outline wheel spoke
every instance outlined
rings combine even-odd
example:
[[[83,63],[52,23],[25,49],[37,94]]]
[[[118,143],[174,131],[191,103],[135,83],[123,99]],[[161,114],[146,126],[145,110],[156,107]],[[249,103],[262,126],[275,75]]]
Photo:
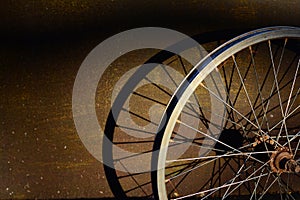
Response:
[[[271,62],[272,62],[273,72],[275,84],[277,91],[278,98],[280,107],[281,114],[283,119],[282,122],[282,128],[286,129],[285,130],[286,135],[287,137],[287,128],[285,118],[284,110],[282,102],[282,100],[279,88],[278,77],[278,73],[281,65],[282,59],[284,52],[287,41],[287,39],[286,38],[284,44],[280,58],[280,60],[276,71],[274,61],[272,50],[271,42],[269,39],[268,42],[269,47]],[[282,130],[280,130],[278,134],[277,141],[279,140]],[[291,149],[291,146],[289,142],[289,149]]]
[[[166,163],[178,162],[187,161],[199,160],[216,159],[228,157],[243,156],[250,156],[258,154],[267,154],[275,152],[273,151],[262,151],[260,152],[246,152],[236,153],[232,153],[228,152],[228,153],[222,155],[210,156],[199,157],[191,158],[184,158],[173,160],[166,160]]]
[[[277,176],[273,181],[266,189],[267,190],[264,190],[262,194],[258,200],[261,200],[268,191],[273,185],[277,180],[278,178]]]
[[[247,98],[248,103],[251,109],[252,113],[254,116],[256,124],[257,129],[258,127],[259,132],[263,131],[262,130],[260,126],[260,123],[259,123],[254,109],[250,99],[249,94],[245,85],[244,80],[242,77],[242,76],[237,63],[234,55],[232,55],[232,58],[233,60],[238,73],[241,83]]]
[[[237,177],[235,177],[227,181],[227,183],[221,186],[214,188],[206,190],[192,194],[180,197],[174,199],[182,199],[197,195],[201,193],[205,193],[212,192],[214,193],[219,190],[223,188],[225,188],[236,185],[240,185],[246,182],[254,180],[264,176],[268,175],[268,173],[262,174],[264,175],[254,176],[259,170],[260,170],[265,167],[268,163],[264,163],[261,167],[256,170],[251,174],[244,180],[231,183],[228,182],[230,182],[234,179]],[[237,176],[240,176],[242,174],[237,174]],[[207,196],[212,194],[213,193],[209,193]],[[246,169],[250,169],[250,166],[249,168]]]

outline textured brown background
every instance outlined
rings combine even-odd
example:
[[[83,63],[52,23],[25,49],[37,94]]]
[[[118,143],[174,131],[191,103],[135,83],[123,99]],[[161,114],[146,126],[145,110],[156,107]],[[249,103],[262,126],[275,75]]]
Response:
[[[278,25],[300,26],[300,1],[262,0],[248,1],[244,0],[222,1],[217,0],[161,1],[85,1],[81,0],[75,1],[42,0],[38,1],[25,0],[21,1],[5,0],[0,2],[0,33],[1,37],[0,56],[0,143],[0,199],[22,198],[84,198],[113,197],[111,193],[104,174],[102,164],[89,154],[77,136],[72,117],[71,101],[73,84],[79,67],[86,55],[98,44],[106,38],[126,29],[147,26],[156,26],[174,29],[190,35],[218,30],[237,29],[252,29],[265,26]],[[128,59],[118,63],[121,67],[136,62],[143,62],[152,55],[149,51],[147,55],[135,55],[139,61]],[[111,91],[111,79],[107,79],[107,88],[101,88],[107,92]],[[102,113],[106,119],[107,110]]]

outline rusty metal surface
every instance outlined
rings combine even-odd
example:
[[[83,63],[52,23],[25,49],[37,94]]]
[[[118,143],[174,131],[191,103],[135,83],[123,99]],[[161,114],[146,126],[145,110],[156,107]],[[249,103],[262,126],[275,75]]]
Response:
[[[0,9],[0,30],[4,36],[0,48],[0,144],[0,199],[30,199],[37,198],[41,199],[58,198],[100,198],[113,196],[107,183],[102,164],[91,156],[82,144],[76,132],[72,116],[72,89],[77,71],[83,60],[90,50],[104,39],[119,31],[142,26],[158,26],[172,28],[189,34],[228,29],[250,29],[264,26],[277,25],[287,25],[300,26],[300,1],[270,1],[244,1],[240,0],[228,1],[155,1],[138,2],[131,1],[28,1],[2,1]],[[124,69],[130,65],[143,62],[153,55],[153,51],[140,54],[134,54],[130,57],[115,64]],[[112,85],[120,75],[120,71],[111,71],[113,75],[104,80],[106,86],[99,89],[108,96],[112,89]],[[109,106],[98,114],[106,119]],[[104,104],[109,105],[109,99]]]

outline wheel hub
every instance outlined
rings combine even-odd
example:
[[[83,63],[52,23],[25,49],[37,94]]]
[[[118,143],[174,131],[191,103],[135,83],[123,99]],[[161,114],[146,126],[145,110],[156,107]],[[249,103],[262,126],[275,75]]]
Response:
[[[273,152],[271,158],[270,157],[270,162],[271,170],[276,173],[299,173],[300,171],[300,166],[298,162],[292,158],[294,157],[292,153],[293,152],[290,152],[288,148],[279,148],[278,150]]]

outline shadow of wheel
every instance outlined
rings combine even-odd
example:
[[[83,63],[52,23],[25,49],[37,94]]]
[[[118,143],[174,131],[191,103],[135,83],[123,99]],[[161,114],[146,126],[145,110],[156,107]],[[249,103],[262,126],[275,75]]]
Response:
[[[147,75],[153,71],[153,67],[146,69],[138,69],[126,83],[120,91],[114,101],[110,110],[105,126],[105,134],[108,140],[103,142],[103,161],[109,165],[104,165],[105,173],[107,180],[114,195],[117,199],[128,199],[138,197],[146,199],[154,199],[153,195],[151,182],[150,171],[138,173],[125,172],[130,170],[126,169],[126,164],[123,164],[124,172],[121,172],[110,167],[117,164],[122,165],[122,159],[116,157],[113,152],[113,145],[118,145],[120,146],[141,154],[147,153],[151,153],[155,137],[143,139],[138,139],[128,136],[123,135],[127,133],[120,133],[119,126],[117,122],[119,116],[128,97],[133,94],[143,99],[142,104],[135,104],[134,99],[132,104],[137,107],[135,111],[133,105],[133,111],[130,112],[131,116],[135,117],[137,121],[141,121],[145,123],[151,123],[149,119],[149,115],[143,115],[143,113],[139,113],[140,107],[137,105],[143,106],[145,101],[149,101],[161,105],[165,108],[170,98],[174,91],[168,91],[168,88],[164,88],[147,79]],[[211,51],[225,41],[245,31],[246,30],[229,30],[223,31],[201,34],[200,34],[192,38],[205,47],[209,51]],[[181,72],[184,77],[193,66],[177,55],[167,51],[161,51],[148,60],[145,64],[152,63],[164,64],[172,67]],[[135,87],[142,81],[146,79],[151,87],[144,89],[146,90],[135,91]],[[138,155],[136,158],[131,158],[131,162],[136,162],[136,165],[139,165]],[[182,49],[184,52],[186,49]]]

